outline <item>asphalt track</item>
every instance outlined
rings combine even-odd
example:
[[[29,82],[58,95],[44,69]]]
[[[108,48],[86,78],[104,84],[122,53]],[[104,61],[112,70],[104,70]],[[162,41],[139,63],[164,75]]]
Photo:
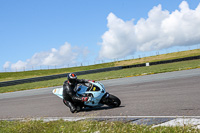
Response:
[[[164,73],[144,76],[132,77],[126,78],[101,81],[104,85],[109,93],[113,94],[120,98],[122,103],[120,107],[116,108],[112,108],[106,107],[91,109],[86,109],[78,113],[72,114],[66,106],[62,102],[60,98],[52,94],[52,90],[57,87],[46,88],[31,90],[0,94],[0,119],[21,118],[25,118],[62,117],[72,117],[95,116],[128,116],[126,117],[135,116],[139,116],[143,117],[152,116],[170,117],[181,116],[200,116],[200,69],[195,69],[191,70],[188,70],[173,72]]]

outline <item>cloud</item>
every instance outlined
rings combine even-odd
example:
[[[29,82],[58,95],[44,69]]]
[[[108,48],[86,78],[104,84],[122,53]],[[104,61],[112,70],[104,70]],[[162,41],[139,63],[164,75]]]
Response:
[[[6,68],[10,66],[11,70],[15,71],[17,70],[21,70],[33,67],[40,66],[58,66],[62,66],[70,64],[70,65],[75,64],[78,57],[79,56],[84,55],[82,56],[86,56],[86,51],[87,47],[83,48],[77,47],[73,47],[68,43],[67,42],[58,49],[53,48],[49,51],[36,53],[29,59],[25,60],[27,61],[22,61],[20,60],[15,63],[11,64],[10,62],[6,62],[4,65]]]
[[[183,46],[192,45],[200,43],[200,3],[195,10],[190,9],[188,3],[184,0],[179,6],[180,10],[176,10],[170,13],[170,12],[166,10],[162,10],[161,5],[156,6],[151,9],[148,14],[148,19],[141,18],[135,25],[134,20],[124,21],[116,16],[114,13],[110,13],[107,18],[108,22],[107,24],[108,30],[102,36],[101,49],[99,53],[99,58],[109,58],[111,59],[116,58],[120,58],[132,54],[137,51],[147,51],[158,50],[175,46]]]
[[[5,64],[3,66],[4,70],[5,69],[9,68],[10,64],[10,62],[9,61],[5,62]]]
[[[24,69],[27,65],[29,63],[25,62],[24,62],[20,60],[18,61],[16,62],[18,63],[12,64],[11,65],[11,69],[17,71],[20,69]]]

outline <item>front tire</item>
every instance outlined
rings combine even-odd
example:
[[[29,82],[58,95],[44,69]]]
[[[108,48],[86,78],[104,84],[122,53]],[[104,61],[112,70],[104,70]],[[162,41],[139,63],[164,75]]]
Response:
[[[119,107],[121,103],[120,99],[117,97],[111,94],[106,98],[105,103],[105,104],[109,106],[110,107]]]

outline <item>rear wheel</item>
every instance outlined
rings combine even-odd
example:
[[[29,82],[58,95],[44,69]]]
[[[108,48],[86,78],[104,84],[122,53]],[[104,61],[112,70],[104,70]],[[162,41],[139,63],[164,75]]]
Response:
[[[119,98],[115,96],[110,94],[106,99],[105,102],[105,104],[111,107],[119,107],[121,103],[121,102]]]

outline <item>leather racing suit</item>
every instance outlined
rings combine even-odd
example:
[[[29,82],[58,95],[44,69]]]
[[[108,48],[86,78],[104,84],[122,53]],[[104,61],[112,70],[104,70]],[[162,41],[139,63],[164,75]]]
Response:
[[[74,113],[76,111],[76,107],[78,106],[82,106],[83,104],[83,99],[86,97],[80,97],[76,95],[77,84],[84,83],[88,83],[88,80],[82,79],[78,79],[77,78],[76,83],[73,84],[71,83],[67,80],[64,82],[63,87],[63,96],[65,104],[69,107],[71,112]]]

